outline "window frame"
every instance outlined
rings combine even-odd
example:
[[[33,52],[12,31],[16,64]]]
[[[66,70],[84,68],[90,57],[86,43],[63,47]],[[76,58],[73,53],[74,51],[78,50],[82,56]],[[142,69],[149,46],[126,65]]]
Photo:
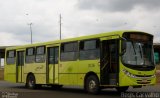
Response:
[[[100,44],[101,42],[99,38],[97,38],[93,39],[81,40],[79,43],[79,60],[93,60],[100,59]],[[84,52],[91,51],[89,52],[93,51],[97,51],[95,50],[99,51],[99,55],[98,53],[99,56],[94,58],[95,59],[89,58],[81,58],[81,54],[82,56],[81,52]],[[85,42],[88,41],[93,41],[91,40],[95,40],[96,44],[95,43],[95,48],[93,49],[86,49],[85,46]],[[83,47],[82,45],[83,42]]]
[[[77,41],[70,41],[72,42],[61,43],[60,50],[60,61],[64,61],[62,62],[67,61],[76,61],[77,60],[79,56],[78,57],[79,47],[79,42]],[[70,44],[73,43],[77,46],[76,47],[75,49],[74,47],[72,51],[65,51],[65,44]],[[62,60],[62,55],[65,53],[74,53],[73,56],[74,56],[73,59],[65,59],[63,58]]]
[[[79,51],[81,51],[82,49],[81,43],[83,42],[83,47],[83,51],[90,50],[100,49],[100,39],[88,39],[86,40],[81,40],[79,43]],[[85,49],[85,43],[84,45],[85,41],[91,41],[94,40],[96,41],[96,46],[95,47],[97,48],[91,49]],[[97,44],[97,41],[99,41],[99,44]]]
[[[14,50],[7,50],[6,61],[7,65],[12,65],[16,63],[16,58],[15,60],[16,56],[16,50],[12,49]],[[12,59],[10,58],[14,59],[14,63],[8,63],[8,59]],[[13,52],[12,51],[14,52],[14,56],[9,57],[11,56],[9,56],[9,52]]]
[[[40,46],[37,46],[35,51],[35,55],[42,55],[46,54],[46,46],[44,45]],[[37,49],[41,47],[44,47],[43,52],[44,53],[39,53],[41,54],[37,53]]]
[[[26,48],[26,53],[25,53],[25,62],[26,64],[33,63],[35,62],[35,51],[36,51],[35,47],[28,47],[28,48]],[[32,55],[28,55],[28,50],[32,48],[33,49],[33,54]],[[28,57],[33,57],[34,59],[33,59],[33,62],[27,62],[27,59]],[[34,57],[33,56],[34,56]]]
[[[59,63],[59,56],[60,58],[59,53],[59,46],[54,46],[56,47],[48,47],[47,51],[48,49],[48,54],[47,52],[48,56],[47,55],[48,58],[48,64],[58,64]],[[51,53],[52,55],[51,50],[52,49],[54,50],[52,51],[54,55],[52,56],[54,57],[51,57]],[[53,61],[54,62],[50,61],[50,58],[53,58],[55,60]],[[57,56],[58,59],[56,59],[56,56]],[[57,50],[56,51],[56,49],[57,49]],[[56,54],[57,54],[58,55],[56,55]]]
[[[44,45],[40,45],[42,46],[36,46],[35,53],[35,62],[38,63],[45,63],[46,61],[46,46]],[[39,53],[41,54],[37,53],[37,49],[41,47],[44,47],[43,53]],[[43,57],[42,56],[44,57],[39,61],[37,61],[37,57],[39,56]]]
[[[30,48],[26,48],[26,56],[31,56],[35,55],[35,47],[28,47]],[[33,54],[31,55],[29,55],[28,50],[32,48],[33,50]]]

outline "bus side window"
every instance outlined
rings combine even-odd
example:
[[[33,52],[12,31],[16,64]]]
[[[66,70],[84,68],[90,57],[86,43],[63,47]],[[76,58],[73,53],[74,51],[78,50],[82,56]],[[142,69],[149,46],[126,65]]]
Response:
[[[68,43],[62,43],[61,46],[61,61],[72,61],[77,60],[78,56],[78,42],[72,42]]]
[[[13,64],[15,64],[15,60],[16,54],[15,50],[9,50],[11,51],[7,51],[7,60],[6,61],[8,65]]]
[[[29,48],[27,48],[26,51],[26,61],[24,62],[29,63],[34,63],[35,61],[35,48],[33,47]]]
[[[82,41],[80,43],[80,60],[87,60],[98,59],[100,56],[100,50],[99,46],[100,48],[100,43],[99,39],[94,39],[90,40]]]
[[[37,63],[41,63],[45,62],[45,46],[39,46],[37,47],[36,48],[36,61]]]
[[[59,60],[59,47],[50,47],[48,50],[48,61],[49,59],[48,63],[51,64],[58,64]]]

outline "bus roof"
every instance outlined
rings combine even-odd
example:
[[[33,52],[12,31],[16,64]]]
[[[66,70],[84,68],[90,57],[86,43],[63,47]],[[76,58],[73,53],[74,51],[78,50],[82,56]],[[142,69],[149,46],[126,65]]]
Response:
[[[124,32],[130,33],[131,32],[136,32],[134,33],[138,32],[148,34],[151,36],[154,36],[152,35],[151,34],[140,31],[130,30],[122,30],[120,31],[105,32],[101,33],[92,35],[83,36],[72,38],[65,39],[52,41],[38,43],[23,45],[22,45],[11,47],[6,48],[6,50],[15,49],[21,49],[29,47],[33,47],[37,46],[48,45],[62,43],[75,41],[84,40],[98,38],[103,37],[112,36],[116,35],[121,37]]]

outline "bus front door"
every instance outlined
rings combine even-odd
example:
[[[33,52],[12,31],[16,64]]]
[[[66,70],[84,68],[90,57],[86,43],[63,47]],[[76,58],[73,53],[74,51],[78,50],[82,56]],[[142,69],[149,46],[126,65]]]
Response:
[[[16,74],[17,82],[21,83],[22,81],[23,83],[23,77],[24,71],[23,66],[24,68],[24,51],[17,51],[17,59],[16,70]]]
[[[118,76],[119,60],[119,40],[117,39],[111,39],[109,40],[102,40],[101,49],[101,63],[100,68],[101,68],[100,72],[101,76],[100,74],[101,78],[100,78],[101,80],[101,84],[104,85],[115,85],[115,87],[118,83]]]
[[[47,66],[46,71],[47,69],[47,75],[46,73],[47,77],[46,75],[47,79],[47,83],[52,84],[57,84],[58,82],[58,70],[59,56],[59,46],[56,46],[52,47],[48,47],[47,49],[48,53],[48,57],[47,60],[48,58],[47,63],[48,63]]]

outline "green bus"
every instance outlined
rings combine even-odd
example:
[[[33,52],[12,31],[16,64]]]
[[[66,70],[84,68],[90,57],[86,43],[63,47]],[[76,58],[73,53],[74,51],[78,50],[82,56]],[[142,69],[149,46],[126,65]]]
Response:
[[[5,65],[5,80],[17,83],[25,83],[27,88],[34,88],[39,87],[42,85],[48,85],[56,88],[60,88],[64,85],[73,86],[80,86],[84,88],[88,93],[97,94],[101,89],[108,88],[116,88],[120,92],[124,92],[130,87],[140,87],[149,85],[153,85],[156,83],[154,58],[153,49],[153,35],[144,32],[138,31],[131,31],[128,30],[124,31],[117,31],[86,36],[61,40],[52,41],[48,42],[26,45],[18,46],[14,47],[10,47],[6,49]]]

